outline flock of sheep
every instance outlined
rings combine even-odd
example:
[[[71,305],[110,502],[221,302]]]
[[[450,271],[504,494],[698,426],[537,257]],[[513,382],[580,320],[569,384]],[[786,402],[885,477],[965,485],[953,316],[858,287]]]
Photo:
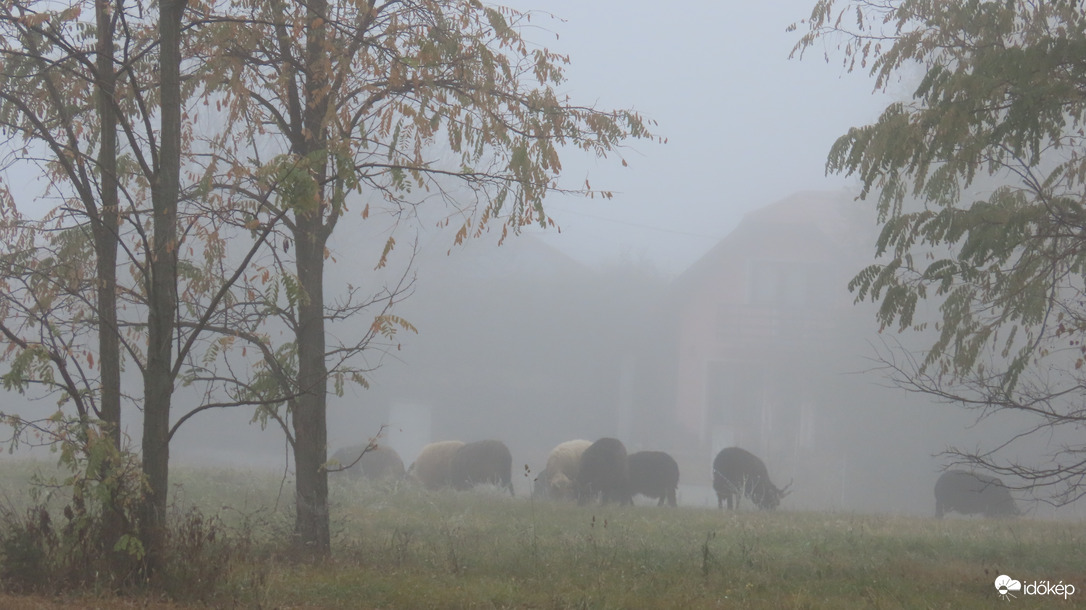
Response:
[[[533,492],[536,496],[577,502],[582,505],[592,502],[631,504],[633,497],[640,494],[658,500],[658,505],[677,506],[676,494],[680,476],[677,462],[664,451],[641,451],[629,454],[620,439],[605,437],[596,441],[574,440],[561,443],[550,452],[546,466],[534,480]],[[409,469],[405,470],[403,461],[391,447],[373,445],[348,447],[335,452],[330,462],[334,468],[354,472],[371,479],[409,477],[431,490],[450,487],[461,491],[482,484],[490,484],[505,488],[513,495],[511,453],[504,443],[495,439],[475,442],[447,441],[436,442],[425,446]],[[740,496],[746,496],[759,508],[772,510],[788,490],[778,488],[770,481],[765,465],[757,457],[742,449],[733,447],[720,451],[713,463],[713,479],[719,507],[735,508]]]
[[[606,437],[593,442],[585,440],[574,440],[561,443],[551,451],[545,468],[535,479],[534,492],[545,498],[574,500],[583,505],[598,498],[604,503],[632,504],[632,497],[639,494],[658,500],[659,505],[677,506],[676,493],[679,480],[679,469],[677,463],[669,454],[659,451],[644,451],[628,454],[622,442],[617,439]]]
[[[620,439],[605,437],[596,441],[572,440],[557,445],[550,453],[545,467],[534,480],[533,493],[538,497],[577,502],[582,505],[595,501],[632,504],[632,498],[639,494],[658,500],[658,505],[676,506],[676,494],[680,476],[677,462],[667,453],[660,451],[641,451],[629,454]],[[408,470],[394,448],[374,444],[349,447],[336,451],[330,462],[330,470],[344,470],[372,479],[409,478],[432,490],[450,487],[461,491],[482,484],[492,484],[507,489],[513,496],[511,452],[502,441],[484,440],[475,442],[443,441],[426,445]],[[713,484],[719,507],[736,508],[741,497],[748,497],[758,509],[773,510],[788,493],[790,484],[780,489],[773,484],[762,460],[742,448],[730,447],[720,451],[713,461]],[[1000,480],[973,473],[952,470],[944,473],[935,485],[937,518],[951,511],[995,517],[1021,514],[1010,492]]]

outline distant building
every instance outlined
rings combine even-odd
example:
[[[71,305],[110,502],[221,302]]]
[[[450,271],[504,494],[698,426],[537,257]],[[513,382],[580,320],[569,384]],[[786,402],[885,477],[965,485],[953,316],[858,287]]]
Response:
[[[418,289],[396,312],[418,328],[418,334],[401,333],[402,348],[372,374],[372,388],[358,394],[358,404],[335,398],[332,416],[337,425],[328,435],[335,446],[374,432],[384,423],[391,423],[387,442],[406,453],[403,457],[409,464],[423,441],[500,439],[509,444],[519,471],[526,463],[536,472],[542,469],[549,449],[566,440],[616,435],[624,360],[646,323],[645,314],[664,282],[659,276],[648,288],[626,268],[596,269],[583,265],[529,233],[511,237],[500,247],[492,240],[470,241],[446,254],[446,241],[419,262]]]
[[[875,473],[854,474],[869,449],[884,452],[891,464],[901,444],[917,446],[915,439],[882,438],[881,427],[895,428],[884,415],[895,410],[888,401],[902,400],[903,392],[889,393],[860,374],[876,324],[868,309],[855,307],[846,283],[871,256],[874,226],[847,192],[801,192],[747,215],[735,230],[674,281],[657,314],[661,322],[636,378],[666,379],[664,386],[646,384],[634,409],[633,446],[668,448],[680,462],[685,484],[711,485],[711,458],[725,446],[741,446],[762,457],[781,486],[794,476],[807,504],[833,506],[848,505],[850,490]]]
[[[396,337],[403,345],[371,375],[372,388],[331,400],[329,442],[340,446],[372,435],[382,424],[391,424],[387,439],[410,464],[421,445],[434,440],[499,438],[509,444],[519,473],[525,464],[538,474],[552,446],[573,438],[619,437],[630,451],[661,450],[671,453],[680,464],[682,503],[708,504],[712,457],[724,446],[742,446],[763,458],[779,486],[794,478],[794,494],[783,503],[784,508],[930,512],[938,462],[932,455],[961,438],[961,422],[947,424],[946,410],[891,387],[871,357],[878,337],[872,304],[855,305],[846,284],[871,259],[876,228],[867,203],[856,203],[848,192],[804,192],[748,214],[736,229],[680,276],[668,282],[647,265],[629,264],[601,270],[586,267],[528,234],[511,238],[501,247],[482,241],[420,262],[418,291],[396,311],[417,326],[420,334]]]

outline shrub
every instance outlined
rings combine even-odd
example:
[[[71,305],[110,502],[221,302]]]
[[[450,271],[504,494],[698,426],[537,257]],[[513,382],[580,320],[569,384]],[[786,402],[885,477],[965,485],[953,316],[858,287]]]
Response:
[[[58,415],[48,420],[51,445],[59,454],[60,473],[49,476],[33,475],[30,488],[31,506],[23,513],[9,505],[0,510],[0,574],[5,576],[0,586],[21,591],[53,592],[72,588],[117,590],[137,581],[144,549],[135,535],[135,511],[144,488],[136,457],[131,453],[117,447],[112,438],[101,433],[98,427],[77,419],[66,419]]]
[[[31,507],[21,511],[10,504],[0,507],[0,590],[16,593],[68,594],[72,593],[113,594],[152,591],[176,600],[208,602],[226,597],[235,599],[243,588],[259,588],[264,579],[260,574],[250,575],[241,587],[232,585],[233,566],[250,546],[249,528],[230,536],[218,516],[208,517],[195,508],[182,512],[174,508],[168,519],[161,567],[149,575],[144,562],[144,547],[138,536],[137,514],[146,490],[137,455],[121,448],[97,424],[77,419],[66,419],[58,414],[36,430],[47,431],[51,447],[59,454],[60,471],[48,476],[34,474],[30,486]],[[8,420],[16,428],[26,422]]]

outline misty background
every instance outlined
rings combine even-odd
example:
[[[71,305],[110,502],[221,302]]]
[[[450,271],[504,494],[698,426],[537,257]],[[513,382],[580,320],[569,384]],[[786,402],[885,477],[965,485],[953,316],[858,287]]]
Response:
[[[387,424],[385,439],[410,464],[421,447],[431,441],[501,439],[513,453],[518,496],[530,489],[523,468],[539,473],[551,448],[568,439],[616,436],[631,450],[671,452],[681,466],[680,504],[711,506],[711,459],[723,446],[740,445],[763,457],[776,484],[794,483],[782,509],[933,514],[932,486],[943,464],[937,454],[950,445],[970,447],[1006,438],[1019,422],[995,419],[975,426],[973,415],[890,386],[873,359],[877,350],[899,338],[879,333],[870,304],[854,305],[847,281],[872,259],[877,228],[870,204],[855,201],[852,180],[823,174],[827,149],[848,127],[873,122],[888,101],[908,95],[908,83],[897,83],[889,93],[872,93],[872,80],[819,57],[788,59],[797,36],[785,28],[809,14],[811,2],[687,4],[559,0],[533,15],[526,39],[571,56],[562,91],[580,103],[635,109],[653,120],[667,144],[638,143],[621,151],[628,165],[567,152],[562,185],[615,191],[614,199],[552,197],[547,208],[561,230],[529,228],[498,246],[498,235],[488,234],[454,247],[452,231],[438,227],[443,216],[416,216],[397,228],[398,247],[386,271],[374,271],[386,233],[376,222],[340,223],[326,285],[331,292],[348,283],[378,288],[414,261],[414,293],[394,311],[419,330],[398,336],[386,352],[373,352],[368,389],[353,387],[329,399],[329,450],[363,442]],[[250,423],[251,410],[208,412],[182,426],[170,447],[172,463],[288,469],[289,452],[280,431]],[[1035,515],[1083,516],[1076,505],[1055,512],[1039,504]],[[6,410],[19,412],[19,396],[5,395]],[[1044,454],[1045,446],[1024,448],[1023,460]],[[56,405],[39,403],[23,407],[47,413]],[[175,402],[198,400],[181,389]],[[531,0],[516,1],[513,8],[531,10]],[[136,441],[139,426],[125,430]]]

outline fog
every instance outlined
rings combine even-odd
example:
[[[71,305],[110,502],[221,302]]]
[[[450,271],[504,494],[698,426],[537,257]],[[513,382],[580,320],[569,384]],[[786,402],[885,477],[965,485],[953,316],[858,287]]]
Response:
[[[777,485],[794,484],[785,505],[791,509],[932,514],[932,486],[946,460],[936,454],[950,446],[969,447],[1004,439],[1017,423],[1000,420],[976,424],[973,415],[891,386],[875,359],[888,339],[878,334],[871,305],[854,305],[845,284],[870,256],[874,227],[869,212],[846,191],[803,191],[748,214],[729,235],[680,274],[664,273],[651,259],[626,257],[595,265],[583,263],[533,233],[497,246],[486,238],[447,253],[439,239],[419,255],[418,290],[400,309],[420,333],[402,339],[402,348],[373,375],[373,387],[333,401],[329,441],[334,447],[354,443],[389,423],[385,441],[410,461],[425,442],[501,438],[513,451],[516,475],[526,467],[538,474],[555,444],[577,438],[619,437],[630,450],[664,450],[675,456],[681,467],[680,504],[715,507],[711,486],[711,459],[723,446],[741,445],[764,458]],[[1046,447],[1037,445],[1014,457],[1026,460],[1043,455]],[[528,478],[520,477],[519,492],[528,493]]]
[[[408,465],[424,444],[434,441],[500,439],[512,450],[518,496],[530,490],[524,467],[538,474],[551,448],[568,439],[616,436],[632,450],[662,450],[673,454],[681,468],[680,504],[711,507],[711,460],[721,448],[737,444],[763,457],[776,484],[794,483],[782,509],[933,514],[932,487],[945,461],[937,454],[949,446],[975,447],[1006,438],[1021,422],[998,419],[977,424],[971,414],[891,386],[874,359],[886,338],[879,334],[870,304],[855,305],[846,282],[871,259],[876,226],[870,204],[855,201],[850,179],[824,176],[825,153],[848,127],[872,121],[896,92],[872,94],[872,81],[814,55],[801,61],[787,57],[798,36],[784,29],[808,14],[811,1],[660,5],[637,2],[547,2],[549,13],[534,16],[528,39],[571,56],[565,92],[581,103],[633,108],[653,119],[667,144],[640,142],[621,152],[629,166],[567,153],[564,185],[611,189],[615,199],[552,198],[547,207],[561,231],[528,229],[499,246],[493,233],[454,247],[451,233],[424,216],[397,228],[400,246],[383,275],[374,271],[386,228],[345,220],[338,227],[326,295],[332,299],[346,283],[378,288],[405,268],[417,238],[414,292],[396,311],[419,330],[400,334],[386,351],[373,351],[369,389],[351,386],[329,400],[329,451],[364,441],[386,426],[381,442],[396,448]],[[172,463],[289,469],[289,453],[281,431],[250,424],[250,410],[203,413],[180,429],[171,447]],[[1045,454],[1042,445],[1012,457],[1027,459]],[[360,332],[371,320],[333,332]],[[1057,516],[1083,515],[1069,506]],[[178,403],[196,399],[180,392]],[[1054,514],[1041,505],[1035,515]]]
[[[543,469],[549,451],[562,441],[617,436],[630,450],[663,450],[676,457],[681,469],[680,505],[714,507],[710,461],[722,447],[738,445],[762,457],[777,485],[793,484],[784,509],[932,515],[934,482],[947,460],[937,454],[949,447],[991,446],[1027,424],[1001,417],[978,423],[971,413],[892,386],[876,357],[899,342],[913,350],[930,338],[878,332],[871,304],[854,304],[847,280],[870,260],[876,228],[869,207],[847,190],[804,190],[746,213],[733,230],[679,273],[669,272],[648,256],[621,255],[592,262],[560,248],[561,237],[532,230],[498,244],[494,233],[453,248],[451,232],[421,228],[417,253],[402,251],[392,258],[392,268],[414,255],[415,292],[396,310],[419,330],[399,335],[388,352],[374,352],[369,388],[348,387],[344,395],[329,398],[329,450],[356,444],[384,430],[379,442],[395,449],[409,465],[423,445],[434,441],[500,439],[512,449],[517,495],[530,495],[530,479]],[[173,450],[175,463],[284,468],[289,458],[281,433],[247,424],[248,412],[206,414],[181,429]],[[374,248],[340,237],[329,287],[355,281],[361,269],[374,284]],[[1043,443],[1020,446],[1007,459],[1041,460],[1050,447]],[[1025,501],[1034,516],[1082,517],[1075,506],[1055,510]]]

